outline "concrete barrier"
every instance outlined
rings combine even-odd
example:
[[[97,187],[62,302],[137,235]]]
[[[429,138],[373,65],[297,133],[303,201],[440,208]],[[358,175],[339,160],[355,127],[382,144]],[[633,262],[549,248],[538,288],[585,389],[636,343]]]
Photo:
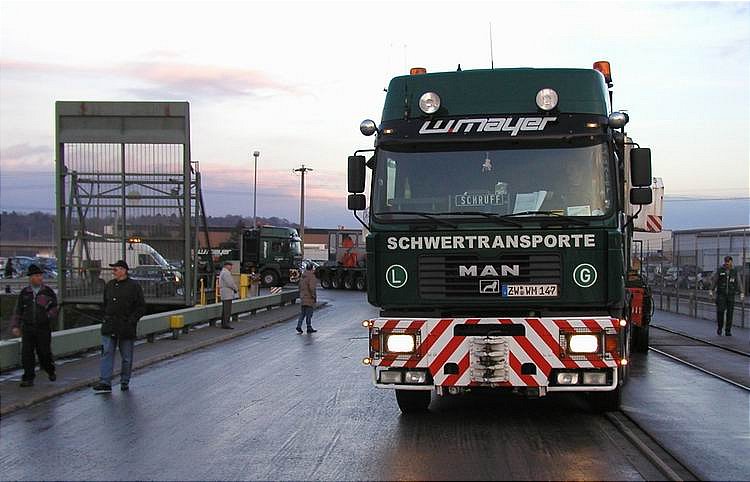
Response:
[[[138,323],[137,332],[138,338],[150,338],[158,334],[171,332],[170,317],[174,315],[183,315],[185,327],[207,322],[221,317],[221,303],[202,306],[197,306],[144,316]],[[54,357],[69,356],[84,352],[99,347],[101,343],[101,324],[53,332],[51,346]],[[232,314],[252,312],[262,309],[267,309],[296,302],[299,296],[299,290],[292,290],[273,295],[266,295],[253,298],[235,300],[232,305]],[[0,372],[21,366],[21,341],[19,337],[4,341],[0,341]]]

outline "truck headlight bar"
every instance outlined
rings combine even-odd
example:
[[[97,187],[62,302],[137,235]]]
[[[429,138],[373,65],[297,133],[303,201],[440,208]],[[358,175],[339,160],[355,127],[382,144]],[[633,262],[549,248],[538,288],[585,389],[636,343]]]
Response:
[[[440,97],[437,93],[433,92],[426,92],[420,97],[419,102],[419,106],[422,111],[427,114],[433,114],[438,111],[441,105],[441,101]]]
[[[596,353],[600,351],[599,346],[599,336],[592,334],[574,334],[569,336],[568,345],[568,351],[572,354],[579,354]]]
[[[392,353],[414,353],[416,346],[416,337],[412,334],[387,334],[385,337],[385,343],[386,351]]]
[[[536,96],[536,103],[538,107],[542,110],[546,111],[550,111],[554,109],[558,104],[559,98],[557,93],[555,90],[548,88],[544,88],[539,91]]]

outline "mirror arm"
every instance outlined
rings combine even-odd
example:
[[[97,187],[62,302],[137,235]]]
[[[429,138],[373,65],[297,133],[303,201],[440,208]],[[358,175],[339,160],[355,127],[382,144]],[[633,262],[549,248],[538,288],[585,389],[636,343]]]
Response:
[[[628,221],[626,227],[630,226],[629,227],[632,232],[634,228],[633,223],[634,225],[634,219],[638,217],[641,212],[643,208],[643,205],[639,205],[639,208],[637,212],[633,215],[628,216]]]
[[[354,217],[358,220],[363,227],[369,230],[370,230],[370,228],[358,215],[356,209],[353,213]]]

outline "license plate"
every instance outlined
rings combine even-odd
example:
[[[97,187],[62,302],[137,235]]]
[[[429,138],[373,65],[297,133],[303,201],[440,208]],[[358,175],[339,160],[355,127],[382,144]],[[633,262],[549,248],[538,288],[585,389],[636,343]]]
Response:
[[[512,284],[504,284],[502,287],[502,297],[558,297],[558,285],[554,284],[536,284],[532,285]]]

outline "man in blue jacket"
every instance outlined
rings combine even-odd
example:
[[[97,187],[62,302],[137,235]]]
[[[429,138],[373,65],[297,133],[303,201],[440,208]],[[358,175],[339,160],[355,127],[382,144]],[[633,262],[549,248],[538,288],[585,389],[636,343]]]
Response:
[[[139,319],[145,314],[146,308],[143,292],[139,284],[128,277],[128,266],[125,261],[120,260],[111,265],[114,277],[105,285],[103,310],[104,318],[101,329],[102,341],[102,355],[100,367],[100,381],[93,388],[96,393],[111,393],[111,381],[113,377],[114,357],[116,348],[120,347],[121,365],[120,387],[123,392],[128,390],[132,370],[134,342],[136,337],[136,330]]]
[[[19,295],[11,321],[11,331],[14,336],[22,336],[22,363],[24,371],[20,387],[33,387],[35,376],[35,352],[38,356],[41,368],[47,372],[50,381],[56,381],[56,375],[51,350],[51,332],[58,315],[58,306],[56,294],[51,288],[43,284],[43,272],[38,266],[31,264],[28,269],[30,285],[24,288]]]

